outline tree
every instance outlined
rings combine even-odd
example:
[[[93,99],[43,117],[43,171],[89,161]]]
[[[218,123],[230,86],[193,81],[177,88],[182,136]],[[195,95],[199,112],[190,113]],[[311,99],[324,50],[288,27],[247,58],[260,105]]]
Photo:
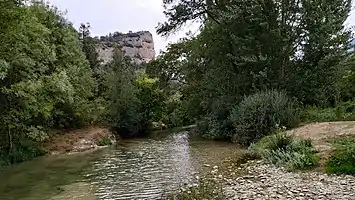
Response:
[[[347,0],[325,1],[318,2],[307,0],[268,0],[264,1],[252,0],[244,0],[228,1],[224,0],[210,1],[195,0],[191,1],[179,0],[165,0],[164,4],[166,9],[164,13],[168,18],[167,22],[161,24],[156,28],[158,33],[165,36],[178,30],[189,21],[198,21],[202,24],[200,34],[191,40],[190,51],[186,58],[186,76],[185,80],[193,82],[194,93],[199,101],[203,111],[202,121],[207,121],[211,135],[218,135],[228,136],[234,131],[229,120],[231,107],[241,101],[244,96],[260,91],[271,89],[285,90],[288,94],[295,96],[304,104],[326,105],[335,103],[339,92],[337,88],[340,74],[343,69],[339,68],[339,64],[344,58],[349,37],[349,32],[344,29],[343,25],[350,11],[351,1]],[[187,78],[193,76],[195,80]]]
[[[47,130],[59,127],[73,127],[88,115],[82,106],[89,103],[88,99],[92,96],[93,80],[89,64],[81,50],[76,31],[57,9],[41,2],[34,1],[25,5],[7,2],[6,6],[0,8],[0,13],[8,16],[0,19],[0,93],[0,134],[1,140],[0,147],[1,157],[5,157],[6,162],[13,163],[25,160],[42,153],[37,144],[47,138]]]
[[[97,41],[93,38],[92,38],[90,30],[91,28],[90,22],[85,24],[83,22],[80,26],[79,31],[79,39],[81,42],[83,46],[83,50],[86,56],[86,57],[90,64],[91,69],[95,72],[99,66],[100,65],[99,56],[96,50]]]

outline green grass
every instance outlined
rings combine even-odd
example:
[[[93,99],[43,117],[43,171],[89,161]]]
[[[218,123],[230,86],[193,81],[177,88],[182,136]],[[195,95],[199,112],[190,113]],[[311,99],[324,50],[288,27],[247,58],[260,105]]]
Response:
[[[110,138],[108,137],[104,137],[106,138],[101,138],[101,139],[95,142],[98,146],[108,146],[113,144]]]
[[[338,119],[335,108],[324,108],[312,107],[308,107],[303,111],[301,119],[302,121],[307,123],[318,122],[325,122],[338,121]]]
[[[324,108],[314,107],[316,106],[304,108],[306,109],[302,112],[301,119],[302,121],[307,123],[318,122],[323,122],[344,121],[354,121],[355,119],[355,101],[352,101],[348,102],[344,102],[335,107]]]
[[[331,157],[327,160],[325,168],[327,173],[334,174],[344,174],[355,175],[355,138],[341,138],[332,141],[333,144],[336,149]]]
[[[264,160],[275,165],[279,167],[284,167],[289,170],[299,170],[310,169],[318,165],[319,159],[316,154],[316,152],[310,140],[296,140],[291,136],[284,133],[277,133],[272,135],[264,137],[257,143],[251,146],[250,149],[253,152],[260,155]]]

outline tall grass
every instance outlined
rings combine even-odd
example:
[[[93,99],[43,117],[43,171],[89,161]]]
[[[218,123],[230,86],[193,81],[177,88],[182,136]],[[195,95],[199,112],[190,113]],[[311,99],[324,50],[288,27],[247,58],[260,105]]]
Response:
[[[251,146],[250,150],[258,154],[266,161],[280,167],[284,167],[289,170],[296,170],[309,169],[314,167],[318,165],[318,158],[312,144],[310,140],[296,140],[291,136],[284,133],[277,132],[276,134],[264,137],[257,143]]]

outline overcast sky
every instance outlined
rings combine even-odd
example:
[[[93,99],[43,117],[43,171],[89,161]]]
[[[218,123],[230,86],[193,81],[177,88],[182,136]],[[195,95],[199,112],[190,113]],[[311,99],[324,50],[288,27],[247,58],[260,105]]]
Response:
[[[163,13],[162,0],[49,0],[50,3],[55,5],[65,12],[66,9],[68,19],[74,23],[75,27],[79,27],[80,23],[85,22],[83,23],[90,22],[92,29],[92,36],[98,36],[105,35],[109,33],[118,31],[124,33],[130,31],[136,32],[137,31],[148,30],[153,34],[154,38],[156,52],[158,53],[160,49],[164,50],[167,44],[175,41],[186,34],[184,33],[189,30],[196,31],[196,26],[191,25],[185,28],[185,30],[177,34],[166,39],[161,37],[156,34],[155,29],[159,22],[165,22],[165,17]],[[355,26],[355,12],[353,11],[347,22],[347,26]]]

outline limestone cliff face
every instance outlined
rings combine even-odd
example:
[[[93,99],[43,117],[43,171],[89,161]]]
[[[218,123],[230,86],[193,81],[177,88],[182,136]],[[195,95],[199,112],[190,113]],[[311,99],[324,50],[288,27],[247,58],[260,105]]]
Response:
[[[97,47],[97,51],[99,55],[99,59],[103,60],[103,64],[106,64],[112,60],[114,48],[117,45],[121,46],[123,51],[125,52],[125,55],[131,58],[134,63],[140,64],[144,62],[148,62],[155,58],[155,54],[153,37],[151,33],[147,31],[143,31],[135,33],[131,32],[124,34],[116,32],[116,33],[105,36],[100,37],[100,42]]]

